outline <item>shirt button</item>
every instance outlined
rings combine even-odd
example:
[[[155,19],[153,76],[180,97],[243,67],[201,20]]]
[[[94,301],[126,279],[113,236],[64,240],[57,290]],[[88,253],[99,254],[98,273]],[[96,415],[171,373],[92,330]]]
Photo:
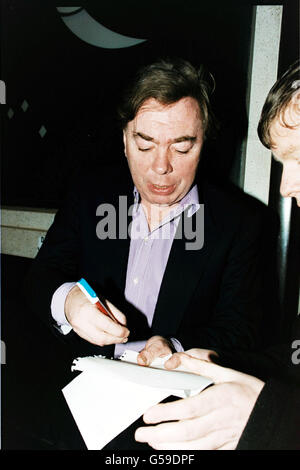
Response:
[[[133,279],[133,282],[136,286],[138,283],[138,277],[137,277]]]
[[[149,238],[147,235],[144,239],[145,243],[146,242],[150,239]]]

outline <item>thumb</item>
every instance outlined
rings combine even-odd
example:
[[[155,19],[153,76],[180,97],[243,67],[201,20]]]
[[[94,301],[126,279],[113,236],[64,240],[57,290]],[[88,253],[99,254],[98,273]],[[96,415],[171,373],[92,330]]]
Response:
[[[212,360],[219,357],[218,353],[213,350],[204,349],[198,348],[194,348],[189,350],[183,351],[190,356],[207,361],[214,362],[216,362]]]
[[[168,368],[174,368],[172,364],[176,364],[175,368],[181,366],[181,370],[183,368],[187,371],[209,378],[216,384],[225,382],[236,381],[240,375],[244,375],[231,369],[220,366],[211,362],[200,359],[195,358],[190,356],[185,353],[176,353],[166,362],[165,367]]]

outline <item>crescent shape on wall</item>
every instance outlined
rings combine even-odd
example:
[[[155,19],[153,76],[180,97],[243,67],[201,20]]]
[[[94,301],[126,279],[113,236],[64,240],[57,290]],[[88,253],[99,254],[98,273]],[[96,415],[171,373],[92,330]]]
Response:
[[[69,29],[79,38],[87,43],[97,47],[112,49],[127,48],[141,43],[147,41],[144,39],[139,39],[126,36],[115,32],[107,28],[94,19],[86,10],[79,7],[57,7],[57,10],[61,13],[68,13],[68,16],[61,16],[62,20]]]

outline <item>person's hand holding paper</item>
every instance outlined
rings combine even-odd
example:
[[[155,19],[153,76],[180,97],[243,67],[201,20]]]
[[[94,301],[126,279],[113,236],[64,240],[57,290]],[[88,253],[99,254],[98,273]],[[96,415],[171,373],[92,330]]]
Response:
[[[193,396],[170,403],[160,403],[148,409],[143,417],[145,423],[152,426],[137,428],[134,438],[139,442],[146,442],[155,449],[166,450],[198,450],[235,449],[246,421],[249,417],[254,404],[264,384],[261,380],[250,376],[196,357],[192,357],[191,352],[197,353],[197,349],[175,354],[165,363],[165,367],[172,369],[180,366],[197,375],[202,375],[211,379],[215,383],[214,387],[209,387],[201,393]],[[236,407],[241,396],[244,401]]]
[[[142,367],[137,364],[137,351],[126,350],[120,360],[112,360],[98,356],[78,358],[73,361],[72,370],[81,371],[81,374],[76,377],[62,390],[65,398],[88,449],[95,450],[101,449],[108,443],[140,417],[150,407],[160,402],[170,395],[177,396],[181,398],[197,394],[212,383],[211,379],[187,372],[181,367],[177,372],[164,369],[164,359],[156,359],[151,367]]]

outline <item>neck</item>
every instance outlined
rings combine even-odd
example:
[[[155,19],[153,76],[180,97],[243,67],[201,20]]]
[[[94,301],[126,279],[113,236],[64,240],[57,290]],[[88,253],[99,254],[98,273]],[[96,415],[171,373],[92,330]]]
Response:
[[[151,204],[148,204],[143,201],[141,201],[142,206],[147,219],[148,225],[150,231],[153,231],[168,214],[169,212],[175,208],[178,204],[175,204],[171,206],[167,206]]]

